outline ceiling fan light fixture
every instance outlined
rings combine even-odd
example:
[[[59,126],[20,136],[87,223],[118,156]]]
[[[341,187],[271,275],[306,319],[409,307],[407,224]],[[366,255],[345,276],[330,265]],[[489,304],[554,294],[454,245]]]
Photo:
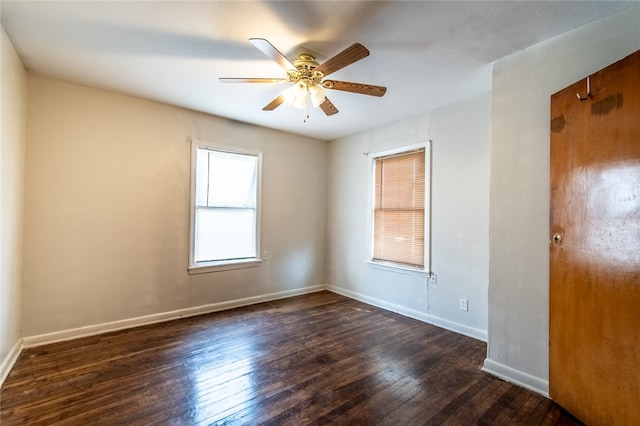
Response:
[[[326,94],[326,89],[320,85],[316,84],[309,88],[309,93],[312,104],[315,109],[322,104],[325,100]]]
[[[281,93],[284,98],[286,103],[297,108],[305,108],[306,100],[307,89],[305,84],[301,82],[298,82]]]
[[[307,84],[304,82],[300,81],[298,82],[292,86],[292,91],[295,97],[297,98],[301,98],[306,97],[308,90]]]
[[[307,99],[308,89],[305,83],[300,81],[293,85],[283,93],[286,101],[291,105],[296,108],[302,109],[306,109],[307,103]]]
[[[298,81],[293,85],[282,93],[285,100],[291,106],[301,109],[306,109],[309,98],[313,107],[315,108],[319,106],[324,102],[326,94],[326,89],[320,85],[316,84],[308,84],[302,81]]]
[[[293,107],[300,109],[306,110],[307,106],[307,97],[305,96],[303,97],[295,98],[292,104]]]

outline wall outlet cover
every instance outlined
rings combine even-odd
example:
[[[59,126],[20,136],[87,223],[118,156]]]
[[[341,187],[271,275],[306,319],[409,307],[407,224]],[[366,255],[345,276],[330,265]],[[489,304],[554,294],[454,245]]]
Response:
[[[468,311],[468,299],[460,299],[460,310],[464,311]]]

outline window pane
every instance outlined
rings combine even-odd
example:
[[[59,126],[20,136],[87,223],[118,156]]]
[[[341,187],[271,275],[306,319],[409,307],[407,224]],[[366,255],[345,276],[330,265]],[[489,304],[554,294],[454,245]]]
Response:
[[[222,260],[252,258],[257,257],[256,248],[256,209],[241,209],[207,208],[202,207],[196,209],[195,262]]]
[[[255,156],[232,154],[221,152],[209,151],[209,173],[208,206],[217,206],[256,207],[256,189],[257,159]]]

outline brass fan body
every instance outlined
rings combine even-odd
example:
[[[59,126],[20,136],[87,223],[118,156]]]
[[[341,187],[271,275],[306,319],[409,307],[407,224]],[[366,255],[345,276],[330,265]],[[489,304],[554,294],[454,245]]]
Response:
[[[323,72],[316,69],[319,65],[314,56],[307,54],[300,54],[295,61],[292,62],[296,69],[297,70],[288,70],[289,81],[293,83],[303,82],[309,87],[313,85],[321,85],[326,88],[333,88],[333,83],[329,80],[323,82],[324,74]]]

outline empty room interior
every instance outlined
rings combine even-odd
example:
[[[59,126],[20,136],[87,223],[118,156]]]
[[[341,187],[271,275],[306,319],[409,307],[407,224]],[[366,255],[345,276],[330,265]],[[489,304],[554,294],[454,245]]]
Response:
[[[552,96],[573,85],[576,106],[590,105],[594,126],[637,105],[631,93],[619,89],[595,110],[602,70],[640,51],[640,3],[636,1],[462,2],[399,1],[79,2],[2,0],[0,199],[0,424],[477,424],[553,423],[552,414],[568,424],[632,424],[640,419],[640,408],[628,408],[620,395],[640,399],[639,383],[597,384],[612,398],[598,412],[589,398],[602,398],[556,363],[550,284],[567,275],[556,269],[555,251],[571,249],[569,226],[554,230],[550,190],[555,172],[550,139],[568,133],[574,121],[567,111],[552,117]],[[624,181],[594,193],[622,194],[627,233],[617,239],[631,248],[616,255],[594,243],[589,250],[619,269],[619,285],[631,288],[626,299],[640,303],[640,156],[624,162]],[[625,371],[640,370],[639,331],[607,350]],[[127,380],[122,365],[138,357],[140,377]],[[619,321],[640,320],[638,312],[597,322],[604,328]],[[619,118],[637,141],[639,128],[630,119]],[[640,73],[631,74],[630,91],[640,88]],[[614,195],[609,195],[609,209],[621,214]],[[137,417],[125,417],[138,405]]]

